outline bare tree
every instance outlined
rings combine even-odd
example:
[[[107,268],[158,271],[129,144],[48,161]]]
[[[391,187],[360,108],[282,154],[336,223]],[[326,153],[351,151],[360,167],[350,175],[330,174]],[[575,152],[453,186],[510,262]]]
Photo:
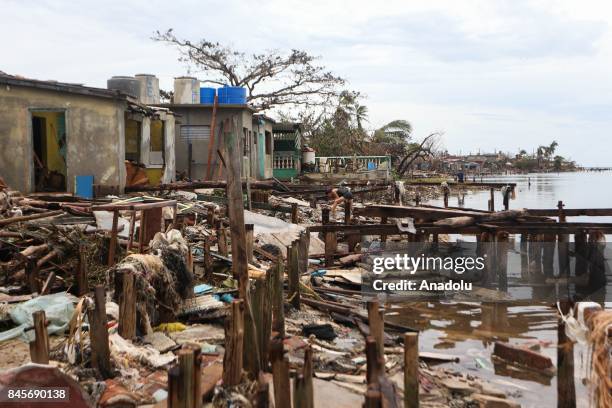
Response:
[[[401,178],[404,174],[417,159],[421,158],[423,159],[433,157],[436,151],[440,136],[443,134],[439,132],[435,132],[427,136],[419,143],[413,143],[408,146],[406,154],[397,166],[397,173]]]
[[[250,54],[232,49],[217,42],[213,42],[203,39],[194,42],[176,37],[172,28],[164,32],[156,31],[152,39],[175,46],[181,54],[179,60],[190,64],[208,76],[204,81],[212,84],[245,87],[248,93],[247,100],[257,109],[266,109],[281,105],[314,105],[327,103],[329,98],[338,97],[338,87],[344,85],[345,80],[329,71],[325,67],[315,64],[317,58],[304,51],[294,49],[287,53],[276,50],[266,51],[262,53]]]

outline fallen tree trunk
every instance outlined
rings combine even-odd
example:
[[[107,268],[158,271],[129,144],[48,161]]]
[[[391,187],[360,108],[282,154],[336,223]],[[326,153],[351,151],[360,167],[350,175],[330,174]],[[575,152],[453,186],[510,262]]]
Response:
[[[514,220],[520,217],[524,217],[528,215],[527,210],[521,209],[523,210],[509,210],[492,213],[483,213],[482,215],[462,216],[446,218],[434,222],[433,224],[437,226],[461,227],[465,227],[473,225],[477,223],[503,221],[510,220]]]

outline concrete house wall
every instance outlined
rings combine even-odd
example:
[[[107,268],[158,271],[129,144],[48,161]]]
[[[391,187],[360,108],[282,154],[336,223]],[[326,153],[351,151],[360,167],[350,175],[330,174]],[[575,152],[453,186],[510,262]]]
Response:
[[[125,148],[125,113],[127,105],[126,99],[84,95],[34,87],[22,86],[0,82],[0,174],[11,187],[27,193],[34,190],[33,138],[32,133],[32,114],[36,112],[65,112],[66,148],[66,186],[68,191],[74,192],[74,176],[94,174],[94,183],[116,186],[123,190],[125,183],[125,168],[124,164]]]

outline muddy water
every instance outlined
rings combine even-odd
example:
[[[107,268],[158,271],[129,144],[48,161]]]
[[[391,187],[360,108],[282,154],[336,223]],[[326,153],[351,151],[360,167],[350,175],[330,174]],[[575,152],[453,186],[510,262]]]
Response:
[[[550,306],[541,304],[525,304],[510,306],[474,303],[441,302],[393,304],[387,318],[420,329],[420,350],[457,355],[461,360],[457,363],[449,363],[445,365],[489,380],[499,388],[504,390],[524,407],[553,407],[557,405],[557,387],[556,378],[499,364],[491,358],[494,341],[527,345],[550,357],[556,366],[557,334],[557,314]],[[484,181],[517,183],[516,196],[510,203],[510,208],[556,208],[557,202],[562,199],[567,208],[612,208],[612,192],[609,188],[612,172],[584,173],[539,174],[504,176],[485,178]],[[574,348],[575,382],[578,407],[589,407],[588,389],[585,384],[589,373],[586,348],[576,344]],[[467,192],[463,205],[467,208],[486,209],[490,191]],[[612,222],[612,217],[574,217],[569,221]],[[502,204],[501,193],[495,192],[496,209],[500,209]],[[457,207],[458,203],[455,193],[448,203]],[[426,204],[442,205],[442,200],[432,200]]]

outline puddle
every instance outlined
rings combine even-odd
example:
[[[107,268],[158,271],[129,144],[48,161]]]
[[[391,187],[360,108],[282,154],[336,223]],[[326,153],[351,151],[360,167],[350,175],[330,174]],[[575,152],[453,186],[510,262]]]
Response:
[[[419,344],[420,351],[443,353],[457,355],[461,360],[457,363],[446,363],[441,365],[461,371],[470,372],[493,383],[503,389],[524,407],[556,406],[557,396],[556,376],[551,377],[526,370],[518,370],[493,361],[491,357],[494,341],[507,342],[514,344],[526,344],[539,348],[538,352],[551,358],[555,366],[557,357],[557,316],[555,310],[546,305],[531,305],[511,306],[495,304],[444,302],[391,303],[387,320],[420,329]],[[588,390],[585,379],[589,371],[587,366],[587,349],[575,344],[574,349],[575,382],[578,407],[588,407]]]

